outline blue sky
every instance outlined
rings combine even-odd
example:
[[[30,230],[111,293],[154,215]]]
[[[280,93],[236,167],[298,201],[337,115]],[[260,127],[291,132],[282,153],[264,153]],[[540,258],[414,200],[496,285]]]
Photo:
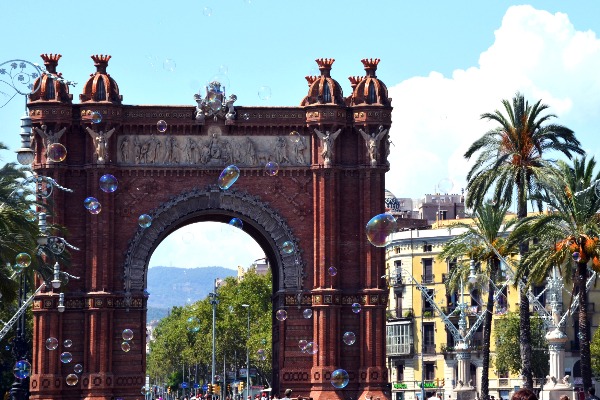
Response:
[[[62,53],[58,71],[80,84],[71,90],[76,101],[89,74],[94,71],[91,54],[112,54],[108,71],[117,81],[126,104],[194,104],[193,94],[218,72],[225,72],[230,83],[227,91],[238,95],[237,105],[298,105],[308,90],[304,76],[316,73],[316,57],[336,58],[331,75],[341,83],[346,96],[351,92],[347,76],[364,74],[360,58],[381,58],[377,75],[388,85],[393,102],[391,171],[387,174],[387,186],[397,197],[418,197],[434,191],[436,183],[447,177],[455,181],[455,191],[460,191],[470,164],[461,158],[468,144],[492,127],[479,120],[479,114],[499,108],[501,100],[521,90],[532,100],[543,99],[559,117],[558,122],[573,128],[589,155],[600,154],[600,142],[595,138],[600,122],[600,29],[600,1],[534,1],[526,4],[508,1],[341,1],[337,0],[279,1],[270,0],[128,1],[81,2],[60,0],[51,3],[34,0],[26,2],[3,2],[0,8],[2,16],[0,62],[18,58],[41,63],[40,53]],[[0,140],[15,150],[19,146],[19,118],[23,112],[23,101],[17,98],[0,110]],[[250,238],[246,257],[227,260],[228,266],[245,265],[263,255]],[[158,264],[168,265],[170,250],[186,253],[181,231],[168,238],[174,240]],[[208,237],[230,241],[239,234],[222,227],[208,228],[205,223],[203,232],[215,229]],[[270,86],[273,96],[263,101],[256,95],[260,86]],[[219,258],[202,260],[201,265],[218,265]],[[175,67],[171,72],[163,67],[166,59]],[[4,161],[12,160],[12,153],[0,154]]]

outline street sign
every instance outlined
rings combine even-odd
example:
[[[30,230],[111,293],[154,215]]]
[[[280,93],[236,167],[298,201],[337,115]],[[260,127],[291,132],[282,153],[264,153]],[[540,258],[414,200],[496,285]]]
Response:
[[[202,384],[202,389],[203,391],[207,391],[208,387],[207,383],[206,385],[205,383],[203,386]]]
[[[197,389],[198,388],[201,386],[197,383],[194,383],[193,386],[193,388]]]

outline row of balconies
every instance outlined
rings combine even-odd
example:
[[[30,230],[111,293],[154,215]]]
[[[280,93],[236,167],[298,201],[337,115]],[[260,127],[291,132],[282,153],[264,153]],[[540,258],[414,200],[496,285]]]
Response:
[[[489,388],[492,390],[512,389],[516,386],[520,386],[523,382],[521,378],[498,378],[496,379],[489,379]],[[406,391],[420,390],[421,381],[394,381],[391,385],[393,391],[397,391],[408,390]],[[425,380],[425,388],[429,388],[431,389],[444,387],[447,382],[443,379],[436,379],[432,380]],[[544,382],[544,378],[534,378],[534,387],[539,388]],[[450,382],[450,384],[455,388],[455,381]]]

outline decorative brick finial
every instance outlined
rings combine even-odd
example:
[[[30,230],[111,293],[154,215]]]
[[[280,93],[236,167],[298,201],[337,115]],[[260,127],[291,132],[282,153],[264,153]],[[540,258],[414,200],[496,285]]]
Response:
[[[329,77],[332,64],[334,63],[335,59],[320,58],[315,60],[319,66],[319,70],[320,70],[322,76],[324,76]]]
[[[97,69],[97,72],[104,73],[106,73],[106,69],[108,64],[108,62],[111,58],[111,56],[109,55],[92,55],[91,57]]]
[[[350,81],[352,90],[356,89],[355,88],[358,84],[360,82],[366,77],[363,76],[352,76],[348,77],[349,81]]]
[[[62,56],[61,54],[57,54],[45,53],[40,55],[40,57],[44,60],[44,64],[46,68],[46,70],[50,73],[56,73],[56,68],[59,60]]]
[[[305,76],[306,81],[307,80],[309,88],[318,78],[317,76]]]
[[[374,77],[376,77],[375,72],[380,61],[380,59],[362,59],[361,62],[363,63],[367,76]]]

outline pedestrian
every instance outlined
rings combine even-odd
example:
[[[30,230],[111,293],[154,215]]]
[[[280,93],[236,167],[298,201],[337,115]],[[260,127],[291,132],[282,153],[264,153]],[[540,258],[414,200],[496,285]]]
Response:
[[[536,395],[535,394],[535,393],[528,389],[523,388],[518,390],[512,395],[511,400],[538,400]]]
[[[600,400],[600,398],[595,395],[595,389],[594,387],[590,387],[588,390],[588,393],[589,395],[586,400]]]
[[[286,395],[281,399],[284,400],[291,400],[290,397],[292,393],[292,390],[288,388],[289,389],[286,389],[284,393]]]

